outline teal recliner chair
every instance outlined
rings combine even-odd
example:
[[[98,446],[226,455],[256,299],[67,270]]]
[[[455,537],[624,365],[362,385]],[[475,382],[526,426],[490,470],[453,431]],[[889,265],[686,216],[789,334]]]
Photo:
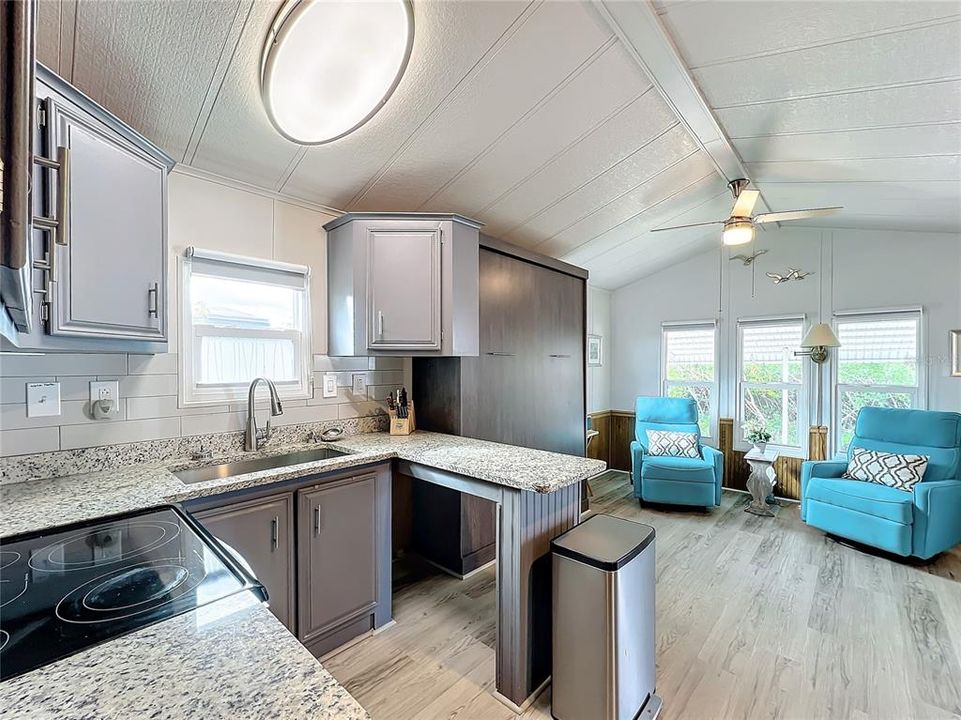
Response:
[[[801,518],[808,524],[827,532],[900,555],[927,559],[961,542],[961,413],[864,407],[859,413],[847,457],[831,461],[810,461],[803,463],[801,475]],[[862,448],[900,454],[917,454],[929,456],[929,462],[922,480],[909,492],[874,483],[842,478],[854,448]]]
[[[634,495],[642,501],[711,507],[720,505],[723,470],[723,456],[718,450],[700,443],[697,406],[693,398],[637,397],[635,439],[631,444]],[[700,457],[694,458],[648,455],[648,429],[698,433]]]

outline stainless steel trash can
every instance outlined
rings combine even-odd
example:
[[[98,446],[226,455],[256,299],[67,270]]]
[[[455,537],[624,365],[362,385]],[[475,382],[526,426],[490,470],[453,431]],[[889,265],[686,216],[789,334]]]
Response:
[[[551,544],[553,571],[553,637],[552,716],[557,720],[650,720],[657,716],[662,703],[655,693],[655,532],[650,526],[599,513],[554,539]]]

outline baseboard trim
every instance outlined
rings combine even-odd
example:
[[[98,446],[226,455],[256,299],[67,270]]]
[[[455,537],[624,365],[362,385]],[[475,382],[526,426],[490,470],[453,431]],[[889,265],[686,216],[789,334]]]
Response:
[[[495,690],[492,691],[492,695],[500,702],[511,710],[516,714],[520,715],[529,708],[551,683],[551,676],[548,676],[534,692],[530,695],[519,705],[515,703]]]

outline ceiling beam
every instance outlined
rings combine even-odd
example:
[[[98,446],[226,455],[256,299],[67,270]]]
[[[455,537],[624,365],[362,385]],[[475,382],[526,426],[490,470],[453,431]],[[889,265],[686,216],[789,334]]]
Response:
[[[721,127],[693,78],[681,55],[649,0],[626,2],[615,0],[594,0],[595,7],[612,29],[628,52],[643,70],[699,146],[710,157],[718,172],[727,182],[740,178],[749,178],[746,167],[729,139]],[[760,202],[767,207],[762,195]]]

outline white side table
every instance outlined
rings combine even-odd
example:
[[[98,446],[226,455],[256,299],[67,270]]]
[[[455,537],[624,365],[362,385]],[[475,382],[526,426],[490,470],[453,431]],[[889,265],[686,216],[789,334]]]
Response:
[[[763,454],[754,448],[745,455],[745,459],[749,464],[751,471],[747,484],[747,488],[752,495],[753,501],[744,511],[760,516],[771,517],[775,514],[768,506],[776,480],[774,465],[780,454],[775,450],[766,450]]]

